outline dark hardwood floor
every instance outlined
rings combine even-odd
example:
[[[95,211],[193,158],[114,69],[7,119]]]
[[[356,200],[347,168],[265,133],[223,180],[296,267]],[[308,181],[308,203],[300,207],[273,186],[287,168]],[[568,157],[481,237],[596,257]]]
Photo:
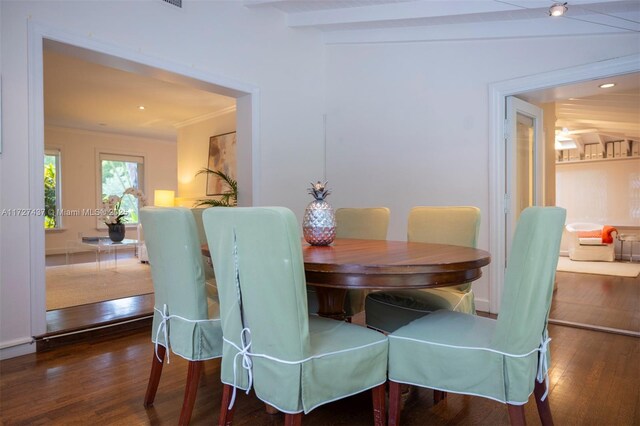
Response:
[[[557,320],[574,325],[589,326],[611,331],[635,333],[636,336],[640,336],[640,277],[633,278],[602,275],[557,272],[556,276],[557,284],[557,289],[554,293],[550,316],[550,320]]]
[[[37,351],[47,350],[58,346],[81,341],[88,341],[100,336],[117,335],[141,329],[150,329],[154,304],[153,294],[142,295],[55,310],[46,312],[47,331],[44,335],[36,336]]]
[[[50,330],[41,340],[38,353],[0,361],[0,417],[3,425],[24,424],[56,424],[173,425],[178,421],[186,377],[187,361],[175,355],[165,367],[154,406],[146,411],[142,406],[153,350],[150,337],[150,317],[153,305],[152,295],[117,300],[47,312]],[[556,425],[640,425],[640,338],[555,325],[550,325],[551,345],[550,402]],[[414,388],[406,401],[401,417],[404,425],[500,425],[509,423],[505,405],[483,398],[450,394],[446,401],[434,406],[432,390]],[[586,319],[600,319],[615,315],[621,306],[637,315],[638,280],[565,273],[558,273],[558,288],[552,309],[555,315],[570,315],[572,305],[598,304],[600,310]],[[373,424],[370,393],[364,393],[320,407],[302,418],[305,425],[364,425]],[[193,425],[216,423],[221,395],[219,360],[206,361],[192,420]],[[283,416],[266,414],[263,403],[254,396],[238,392],[235,425],[282,425]],[[540,424],[532,399],[525,409],[528,424]],[[99,327],[132,320],[129,326]],[[621,295],[615,291],[629,287],[628,293]],[[75,334],[84,328],[93,329],[89,332]],[[594,310],[585,306],[585,312]]]
[[[187,361],[177,356],[171,356],[171,363],[165,365],[154,406],[149,409],[143,409],[143,400],[153,354],[150,330],[145,329],[122,336],[103,336],[90,341],[71,344],[46,351],[0,361],[0,416],[2,425],[173,425],[178,423],[187,372]],[[550,405],[556,425],[640,425],[640,362],[640,338],[552,325],[548,328],[551,336]],[[407,399],[402,415],[403,425],[505,425],[509,423],[507,409],[503,404],[485,398],[450,394],[446,400],[434,406],[432,390],[415,387]],[[372,425],[371,394],[367,392],[319,407],[303,417],[303,425]],[[200,382],[191,425],[214,424],[217,420],[221,398],[220,359],[205,361],[204,373]],[[283,415],[268,415],[263,404],[252,393],[248,396],[238,391],[234,425],[283,425]],[[540,425],[532,398],[525,408],[526,419],[530,425]]]

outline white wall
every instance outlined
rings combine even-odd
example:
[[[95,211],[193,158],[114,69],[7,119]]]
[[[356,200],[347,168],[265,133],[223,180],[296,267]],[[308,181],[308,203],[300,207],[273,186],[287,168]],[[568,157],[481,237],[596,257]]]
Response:
[[[324,47],[318,34],[311,31],[289,29],[282,14],[274,10],[244,8],[241,2],[184,2],[184,8],[180,11],[157,0],[131,2],[89,1],[58,1],[52,2],[0,1],[3,93],[1,178],[3,190],[0,196],[0,208],[36,208],[38,201],[30,199],[29,180],[30,155],[29,151],[30,119],[36,114],[29,110],[29,28],[33,24],[124,50],[132,56],[144,56],[209,75],[232,79],[258,88],[260,102],[256,111],[260,149],[257,168],[261,203],[285,205],[291,208],[301,217],[307,202],[306,186],[308,181],[321,173],[324,101]],[[42,271],[32,270],[31,247],[45,248],[38,235],[30,236],[29,219],[22,217],[0,217],[0,340],[1,358],[35,350],[33,345],[19,345],[45,329],[43,323],[32,323],[31,300],[44,298],[36,290],[44,285],[35,281],[44,280]]]
[[[131,136],[52,127],[45,127],[45,146],[61,149],[61,186],[62,202],[61,207],[63,211],[80,212],[79,216],[68,215],[61,217],[63,230],[47,231],[45,240],[46,254],[65,253],[67,241],[76,239],[79,232],[88,235],[107,234],[104,230],[98,231],[96,217],[82,214],[82,210],[96,209],[101,206],[97,203],[97,152],[137,155],[144,157],[144,191],[149,204],[153,204],[153,189],[177,189],[177,174],[176,143],[160,140],[155,140]],[[135,226],[133,230],[127,230],[128,234],[135,232]]]
[[[184,2],[185,9],[177,11],[159,1],[116,2],[42,2],[0,1],[3,92],[3,152],[0,162],[1,181],[0,208],[31,207],[29,195],[28,21],[34,22],[173,63],[244,82],[259,87],[259,186],[261,204],[287,205],[300,216],[310,199],[305,191],[309,181],[323,177],[323,113],[327,112],[327,177],[334,194],[328,199],[335,207],[385,205],[392,209],[389,238],[404,239],[408,208],[420,204],[473,204],[484,211],[479,246],[488,248],[488,83],[509,79],[635,53],[640,49],[637,36],[562,37],[562,48],[557,50],[555,38],[459,42],[335,45],[324,47],[318,34],[310,30],[292,30],[286,26],[285,17],[272,9],[245,9],[240,2]],[[29,338],[42,324],[31,324],[31,290],[30,249],[37,241],[30,240],[28,221],[19,217],[0,217],[0,346],[3,357],[31,349],[12,346]],[[480,309],[488,298],[488,284],[483,280],[474,285]]]
[[[330,200],[335,207],[384,205],[391,208],[390,239],[406,239],[406,218],[411,207],[417,205],[473,205],[481,208],[482,216],[479,243],[480,248],[489,249],[489,149],[488,84],[636,53],[640,47],[637,34],[624,36],[562,37],[561,49],[552,48],[554,42],[548,38],[534,39],[347,45],[332,45],[327,48],[327,178],[333,190]],[[478,309],[488,310],[489,289],[486,276],[474,284]]]
[[[640,158],[630,158],[619,160],[586,161],[573,163],[556,164],[557,193],[556,204],[567,209],[567,223],[586,222],[619,227],[640,227]]]
[[[207,175],[196,176],[197,171],[208,165],[209,138],[213,136],[236,131],[236,114],[234,110],[213,118],[179,128],[177,137],[178,163],[178,191],[176,204],[186,207],[193,207],[194,203],[199,199],[207,198],[206,193]]]

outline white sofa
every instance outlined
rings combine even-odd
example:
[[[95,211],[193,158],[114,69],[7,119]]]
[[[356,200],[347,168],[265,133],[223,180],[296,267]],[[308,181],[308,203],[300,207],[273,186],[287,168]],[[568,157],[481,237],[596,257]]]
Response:
[[[566,227],[569,238],[569,259],[576,261],[615,261],[615,256],[614,243],[606,244],[602,242],[602,237],[579,237],[579,232],[596,231],[602,231],[603,225],[591,223],[574,223],[566,225]]]

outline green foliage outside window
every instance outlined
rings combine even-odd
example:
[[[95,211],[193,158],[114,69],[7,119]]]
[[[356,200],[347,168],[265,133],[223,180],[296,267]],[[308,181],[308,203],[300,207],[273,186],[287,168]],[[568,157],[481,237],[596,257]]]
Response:
[[[139,204],[138,199],[134,196],[129,194],[122,196],[127,188],[135,188],[139,189],[138,163],[122,161],[102,160],[102,200],[112,195],[116,195],[123,198],[119,209],[127,214],[122,222],[129,223],[139,223],[138,214]]]
[[[56,176],[56,156],[52,155],[45,155],[44,168],[44,202],[45,206],[44,227],[47,228],[56,228],[57,191],[56,190],[57,183]]]

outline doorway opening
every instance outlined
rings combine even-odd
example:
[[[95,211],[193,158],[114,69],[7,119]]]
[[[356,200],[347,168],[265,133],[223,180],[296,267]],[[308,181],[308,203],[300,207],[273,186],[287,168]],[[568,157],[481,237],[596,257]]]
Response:
[[[496,84],[491,87],[492,112],[497,115],[492,127],[493,153],[493,168],[492,203],[494,210],[490,220],[492,229],[503,229],[506,220],[502,214],[504,201],[500,199],[507,177],[498,170],[505,156],[498,143],[504,131],[504,124],[496,119],[504,116],[503,102],[509,95],[544,106],[547,155],[539,170],[544,176],[544,186],[543,205],[556,205],[556,163],[560,154],[554,148],[553,143],[556,124],[562,128],[566,118],[555,120],[556,103],[574,103],[586,98],[586,103],[593,102],[594,93],[586,93],[587,88],[597,93],[599,84],[610,78],[632,82],[634,86],[618,87],[629,97],[628,90],[637,97],[640,66],[639,55],[625,57]],[[559,323],[636,335],[640,335],[640,293],[637,289],[640,282],[640,277],[630,278],[582,274],[570,272],[558,272],[557,277],[558,289],[555,294],[549,322],[554,322],[554,316],[563,318],[555,320]],[[504,277],[504,270],[496,266],[489,272],[492,276],[492,311],[497,313]],[[612,222],[627,232],[640,232],[640,222],[632,207],[628,219],[612,218]],[[495,258],[504,258],[506,246],[499,238],[492,238],[491,252],[503,254]],[[590,144],[586,129],[581,129],[583,146]],[[559,205],[569,209],[568,223],[575,212],[574,207]],[[612,106],[620,118],[620,103]],[[621,123],[616,123],[619,134],[625,126]],[[599,143],[605,145],[608,140],[601,135]],[[590,117],[584,117],[579,120],[587,121]],[[609,129],[603,133],[615,133]],[[559,113],[563,113],[562,108],[558,107]],[[636,130],[639,124],[635,119]],[[608,221],[605,216],[601,221]],[[628,135],[626,139],[634,139]]]
[[[132,139],[154,139],[144,134],[127,135],[119,128],[106,132],[86,127],[81,124],[75,126],[49,120],[50,106],[45,98],[45,54],[61,55],[74,61],[81,61],[96,67],[102,67],[121,74],[127,74],[139,81],[154,81],[155,87],[162,85],[190,94],[197,91],[209,96],[209,101],[216,96],[221,99],[231,99],[233,109],[228,105],[222,108],[224,114],[232,109],[235,116],[234,129],[238,134],[237,174],[240,190],[239,205],[251,205],[257,202],[257,180],[258,176],[257,151],[257,87],[217,76],[199,72],[170,63],[80,37],[71,36],[35,26],[30,28],[29,78],[33,88],[30,104],[33,118],[30,122],[31,181],[30,198],[33,205],[41,206],[44,199],[44,189],[40,184],[42,180],[42,160],[45,153],[45,147],[51,140],[45,129],[45,125],[54,127],[62,133],[73,131],[82,135],[79,139],[91,141],[95,135],[108,136],[96,147],[87,147],[90,156],[96,156],[112,141]],[[29,222],[32,239],[31,250],[32,336],[42,336],[48,333],[47,323],[45,257],[46,252],[45,233],[41,218]],[[152,311],[153,305],[152,299],[141,302],[129,297],[116,299],[109,302],[120,313],[136,306]],[[158,135],[158,147],[146,149],[150,156],[173,151],[175,158],[176,142],[167,141]],[[153,162],[157,164],[158,158],[154,158],[144,167],[145,181],[149,182],[166,171],[151,170]],[[66,239],[78,240],[79,232],[68,233],[62,217],[61,225],[51,235],[68,234]],[[91,203],[78,209],[95,210],[95,186],[90,179],[88,192],[93,195]],[[126,262],[135,255],[135,247],[133,252],[117,255]],[[105,305],[95,308],[96,318],[104,315]],[[98,117],[93,117],[95,126],[109,125]],[[220,114],[210,102],[206,104],[212,115]],[[98,219],[93,216],[93,231],[99,231]],[[93,166],[94,159],[90,159],[78,168]],[[174,167],[173,183],[175,188],[179,179]],[[139,154],[140,150],[131,148],[126,154]],[[82,179],[69,179],[70,183],[82,184]],[[61,211],[76,211],[69,206],[62,206]],[[63,256],[68,258],[67,249],[60,246],[57,251],[64,250]],[[187,122],[194,117],[181,117],[181,122]],[[208,152],[204,152],[203,164],[206,166]],[[147,186],[146,191],[152,192],[157,186]],[[210,134],[203,143],[208,148]],[[65,102],[61,97],[56,97],[55,102]],[[65,188],[65,178],[63,174],[61,186]],[[153,120],[149,120],[148,127],[153,127]],[[64,165],[64,150],[60,163]],[[68,217],[67,226],[73,222]],[[133,228],[131,236],[137,235]],[[92,258],[93,263],[100,259]],[[143,161],[146,156],[139,156]]]

